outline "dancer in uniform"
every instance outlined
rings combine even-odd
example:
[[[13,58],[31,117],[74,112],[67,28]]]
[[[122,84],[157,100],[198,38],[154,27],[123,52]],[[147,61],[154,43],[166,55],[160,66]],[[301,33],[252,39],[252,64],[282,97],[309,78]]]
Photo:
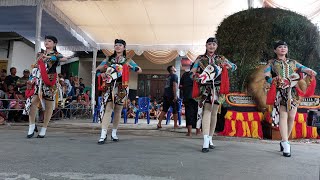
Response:
[[[57,74],[56,69],[60,62],[66,61],[71,57],[65,58],[57,51],[56,46],[58,42],[57,38],[53,36],[46,36],[44,44],[46,49],[44,52],[38,53],[37,60],[33,67],[29,80],[27,83],[27,89],[25,93],[27,98],[27,100],[23,114],[29,115],[29,128],[27,138],[30,138],[34,136],[34,132],[39,132],[35,123],[35,118],[40,104],[44,114],[43,126],[40,131],[37,137],[40,138],[44,138],[46,134],[47,127],[51,118],[55,105],[56,97],[59,93],[58,92],[58,87]]]
[[[264,70],[265,78],[266,80],[271,86],[267,96],[267,104],[273,104],[272,117],[272,126],[279,126],[280,132],[282,139],[280,143],[280,149],[283,153],[283,156],[287,157],[291,157],[291,147],[288,139],[292,131],[297,110],[301,96],[309,96],[314,93],[315,85],[315,81],[316,81],[314,77],[317,73],[313,70],[302,65],[295,60],[291,59],[287,57],[288,50],[288,46],[286,42],[282,41],[277,41],[274,45],[275,58],[269,61],[269,62]],[[297,86],[297,82],[303,78],[303,72],[312,78],[311,84],[307,90],[303,93]]]
[[[119,39],[115,39],[114,52],[111,56],[106,58],[97,68],[97,72],[99,88],[102,92],[102,96],[103,98],[100,104],[101,107],[99,115],[99,122],[101,122],[101,135],[98,141],[98,144],[104,144],[107,138],[107,129],[109,125],[111,119],[111,115],[113,111],[113,125],[111,137],[111,140],[116,142],[120,140],[117,136],[117,131],[119,123],[124,102],[128,97],[129,90],[128,85],[128,74],[130,69],[141,74],[142,70],[132,59],[126,57],[126,41]]]
[[[215,147],[212,141],[212,137],[214,133],[216,125],[217,119],[217,115],[220,105],[224,102],[225,98],[224,94],[228,93],[229,84],[224,84],[229,82],[227,73],[227,69],[236,70],[237,66],[229,61],[225,57],[220,55],[216,55],[215,52],[218,46],[218,42],[216,38],[210,37],[206,42],[206,52],[204,55],[200,55],[196,60],[192,69],[194,79],[199,82],[203,81],[207,81],[205,84],[200,83],[200,92],[198,98],[196,98],[199,104],[199,108],[203,108],[203,117],[200,113],[198,116],[202,116],[202,129],[204,141],[203,145],[202,152],[209,152],[209,148],[214,149]],[[210,81],[206,80],[210,79],[210,75],[207,75],[206,68],[210,65],[211,72],[215,74],[213,79]],[[223,85],[223,90],[221,89]]]

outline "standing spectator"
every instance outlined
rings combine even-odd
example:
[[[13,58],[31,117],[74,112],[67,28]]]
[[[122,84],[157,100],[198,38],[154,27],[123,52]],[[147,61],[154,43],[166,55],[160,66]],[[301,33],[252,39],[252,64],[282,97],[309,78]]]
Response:
[[[71,74],[69,77],[69,79],[71,86],[75,87],[74,86],[74,78]]]
[[[159,117],[159,121],[157,125],[157,129],[162,128],[161,126],[161,122],[164,118],[167,113],[170,106],[172,107],[172,111],[174,123],[174,128],[178,128],[179,127],[177,123],[178,117],[178,105],[177,101],[178,99],[177,95],[178,83],[178,76],[174,73],[176,73],[176,68],[172,65],[167,67],[167,71],[169,72],[169,75],[168,75],[165,87],[163,99],[163,109]]]
[[[66,85],[67,89],[67,95],[69,95],[70,94],[72,90],[72,86],[70,80],[68,79],[67,78],[65,74],[64,74],[63,78],[64,76],[64,81]]]
[[[4,89],[4,85],[2,84],[0,84],[0,100],[1,98],[0,102],[5,110],[8,106],[8,101],[3,99],[8,99],[7,93],[6,93]]]
[[[27,81],[29,80],[30,72],[28,69],[25,69],[23,72],[23,77],[19,78],[16,84],[18,88],[18,92],[19,90],[24,96],[27,86]]]
[[[80,87],[79,85],[80,91],[82,93],[83,93],[85,88],[85,84],[83,82],[83,78],[81,78],[79,79],[79,83]]]
[[[78,76],[76,76],[73,78],[74,86],[77,90],[78,88],[79,90],[80,84]]]
[[[6,90],[5,87],[6,87],[5,83],[6,75],[2,74],[0,76],[0,83],[3,87],[5,91]]]
[[[7,76],[5,80],[6,88],[6,90],[8,90],[8,86],[11,85],[13,85],[14,89],[16,87],[16,83],[19,78],[20,77],[16,76],[16,72],[17,72],[15,67],[11,67],[10,70],[10,75]]]
[[[188,68],[182,76],[180,80],[180,85],[179,87],[181,91],[183,99],[183,102],[185,106],[185,111],[186,123],[188,131],[187,136],[191,136],[192,127],[193,128],[197,127],[196,126],[197,117],[198,105],[198,104],[192,97],[193,81],[191,77],[192,73],[190,70],[190,68]]]
[[[2,69],[0,73],[1,76],[7,76],[7,70],[6,69]]]

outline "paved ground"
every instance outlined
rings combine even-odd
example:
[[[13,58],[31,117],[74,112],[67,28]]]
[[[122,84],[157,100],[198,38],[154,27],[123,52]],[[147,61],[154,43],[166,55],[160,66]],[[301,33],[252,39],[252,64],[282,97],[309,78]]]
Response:
[[[279,151],[279,142],[241,138],[215,137],[216,149],[206,154],[201,153],[201,137],[194,136],[190,138],[185,137],[183,133],[167,129],[160,131],[153,129],[155,127],[134,129],[132,124],[125,127],[120,128],[119,133],[120,142],[114,144],[108,137],[108,143],[104,145],[96,145],[100,133],[95,127],[85,128],[81,126],[71,128],[61,122],[51,123],[52,127],[48,130],[47,137],[43,139],[34,138],[30,139],[25,139],[27,127],[15,124],[0,126],[0,138],[1,142],[0,155],[0,179],[96,179],[119,180],[147,180],[151,179],[160,180],[172,179],[181,180],[199,180],[214,179],[239,180],[262,179],[315,180],[319,179],[320,163],[320,144],[292,143],[292,158],[284,158]]]

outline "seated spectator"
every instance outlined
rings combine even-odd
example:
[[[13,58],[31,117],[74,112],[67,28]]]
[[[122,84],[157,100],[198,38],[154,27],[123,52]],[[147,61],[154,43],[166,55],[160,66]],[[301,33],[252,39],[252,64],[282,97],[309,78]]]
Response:
[[[6,124],[5,123],[5,122],[7,118],[6,114],[4,109],[5,109],[3,105],[2,101],[0,101],[0,107],[1,111],[0,112],[0,125]]]
[[[185,115],[185,107],[183,103],[182,102],[181,112],[181,116]]]
[[[84,99],[83,94],[82,96],[81,94],[77,96],[77,102],[76,100],[77,103],[82,105],[86,105],[86,103]]]
[[[78,96],[82,94],[80,94],[80,89],[76,88],[78,89],[75,89],[75,94],[73,96],[72,100],[78,101],[77,100]]]
[[[22,111],[25,105],[25,100],[24,96],[21,92],[17,91],[15,94],[15,99],[11,100],[10,103],[10,109],[18,109],[20,110],[21,109]]]
[[[90,101],[91,99],[90,94],[90,90],[87,90],[85,94],[83,96],[86,103],[86,106],[90,106]]]
[[[153,119],[157,119],[156,112],[155,108],[153,106],[150,110],[149,115],[150,113],[150,118]]]
[[[127,104],[126,108],[127,106],[127,117],[130,118],[134,118],[135,116],[135,114],[133,108],[132,101],[131,103],[130,99],[128,99]]]
[[[11,85],[8,85],[7,95],[8,99],[15,99],[15,94],[14,85],[10,84]]]
[[[158,119],[160,115],[162,110],[163,110],[163,106],[161,105],[158,111],[156,111],[156,118]],[[166,114],[165,117],[166,119]]]
[[[139,108],[138,104],[136,104],[133,110],[136,116],[138,116],[139,119],[143,119],[145,117],[145,113],[143,112],[139,112],[137,115],[137,112]]]
[[[7,94],[6,92],[5,94],[4,85],[2,84],[0,84],[0,99],[8,99]]]
[[[17,91],[18,92],[15,92],[13,96],[14,97],[11,101],[10,99],[10,105],[9,105],[11,110],[9,111],[8,118],[9,121],[22,122],[26,119],[24,118],[23,120],[22,115],[23,109],[25,105],[25,100],[24,96],[21,92]],[[8,87],[11,89],[12,84]]]
[[[29,80],[30,72],[28,69],[25,69],[23,72],[23,77],[19,78],[16,83],[17,87],[18,87],[18,91],[19,91],[23,94],[25,94],[25,92],[27,88],[27,81]]]
[[[4,75],[2,74],[2,75],[0,75],[0,84],[3,85],[4,87],[5,88],[5,79],[6,79],[6,75]],[[5,90],[5,89],[4,89]]]

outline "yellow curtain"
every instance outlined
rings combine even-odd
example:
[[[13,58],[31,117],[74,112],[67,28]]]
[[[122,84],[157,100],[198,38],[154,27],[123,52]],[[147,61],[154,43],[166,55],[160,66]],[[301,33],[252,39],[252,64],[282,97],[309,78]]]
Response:
[[[308,0],[300,1],[296,4],[292,4],[291,1],[275,0],[264,0],[263,3],[263,7],[272,8],[276,8],[287,9],[293,11],[295,11],[306,16],[307,18],[312,19],[316,18],[320,13],[320,2],[316,0]]]
[[[177,56],[178,58],[178,52],[174,50],[175,51],[167,50],[160,50],[156,51],[145,51],[143,54],[145,57],[147,59],[153,63],[156,64],[166,64],[170,62],[176,58]]]
[[[186,55],[188,59],[194,62],[198,56],[199,55],[191,51],[188,51]]]
[[[143,54],[146,59],[155,64],[166,64],[174,60],[175,58],[179,56],[178,52],[175,50],[156,50],[154,51],[144,51]],[[196,53],[192,51],[188,51],[186,55],[187,58],[192,61],[195,61],[199,54]],[[102,51],[106,56],[110,56],[113,54],[113,50],[106,49],[102,49]],[[128,58],[132,58],[132,57],[137,54],[133,51],[135,50],[127,50],[126,53]]]

